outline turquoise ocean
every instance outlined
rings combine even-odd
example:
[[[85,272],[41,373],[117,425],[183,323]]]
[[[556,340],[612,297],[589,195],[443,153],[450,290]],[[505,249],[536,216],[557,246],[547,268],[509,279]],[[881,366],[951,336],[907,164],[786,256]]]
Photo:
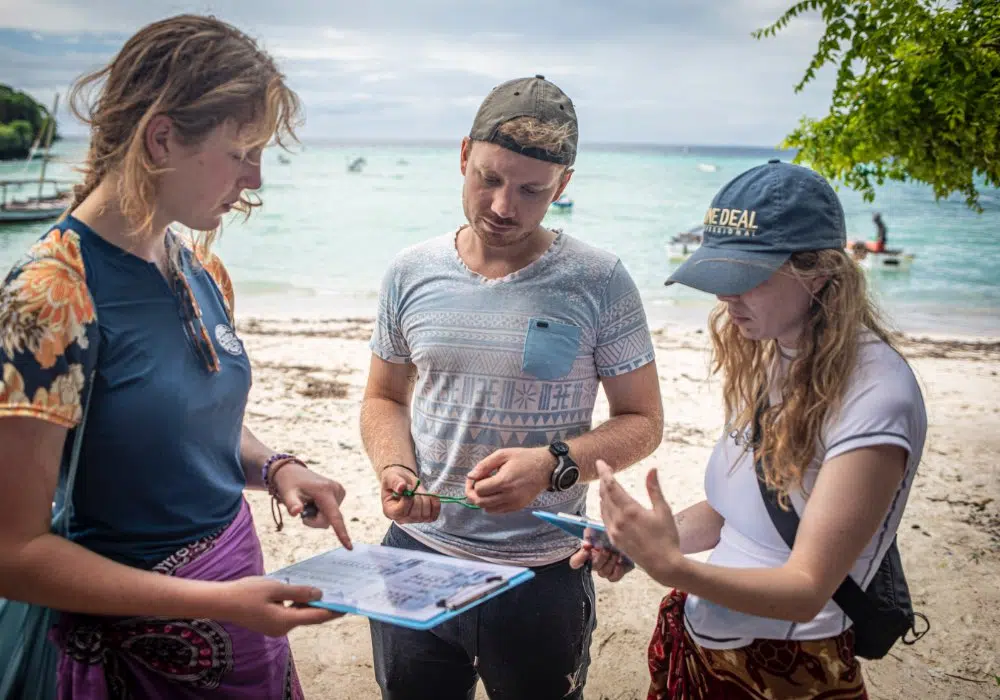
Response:
[[[226,221],[217,248],[235,281],[240,316],[337,317],[373,317],[382,274],[388,261],[400,248],[455,230],[463,221],[458,147],[456,143],[427,145],[306,143],[279,161],[280,151],[271,149],[264,155],[262,206],[247,222],[236,216]],[[770,150],[737,148],[601,146],[582,149],[567,194],[575,202],[570,214],[552,210],[544,222],[621,257],[639,287],[653,325],[702,325],[713,299],[688,289],[662,285],[670,270],[666,247],[669,237],[700,222],[716,190],[737,174],[772,157],[790,157]],[[888,226],[889,245],[917,255],[910,272],[869,273],[874,293],[896,328],[907,332],[1000,336],[1000,190],[983,192],[984,213],[971,212],[959,197],[936,202],[929,187],[891,182],[878,190],[875,203],[865,203],[857,193],[840,187],[850,238],[873,238],[872,211],[881,211]],[[0,266],[6,271],[47,228],[47,223],[0,226]],[[86,144],[78,139],[56,143],[57,160],[48,164],[47,177],[77,179],[72,166],[83,158]],[[0,162],[0,179],[37,177],[39,163]],[[359,156],[367,161],[360,173],[348,172],[347,164]]]

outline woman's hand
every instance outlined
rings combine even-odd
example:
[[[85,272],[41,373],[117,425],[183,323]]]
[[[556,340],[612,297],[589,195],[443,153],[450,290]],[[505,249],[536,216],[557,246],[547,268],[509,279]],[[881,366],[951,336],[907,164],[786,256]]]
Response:
[[[617,481],[611,468],[602,460],[597,460],[596,465],[600,480],[600,497],[602,518],[612,543],[656,580],[667,585],[673,571],[684,558],[680,550],[678,533],[673,514],[661,491],[655,467],[649,471],[645,482],[653,509],[646,509],[627,493]]]
[[[343,613],[306,605],[321,599],[321,590],[312,587],[285,584],[275,580],[262,577],[252,577],[216,585],[212,595],[218,596],[219,608],[216,618],[239,625],[247,629],[273,637],[282,637],[297,626],[321,624],[343,616]]]
[[[318,474],[297,463],[285,464],[275,475],[274,484],[280,499],[292,517],[299,515],[307,503],[311,502],[315,504],[318,512],[315,517],[305,518],[304,521],[309,527],[320,528],[332,527],[341,543],[348,549],[352,548],[351,540],[339,507],[345,497],[345,490],[341,484]]]

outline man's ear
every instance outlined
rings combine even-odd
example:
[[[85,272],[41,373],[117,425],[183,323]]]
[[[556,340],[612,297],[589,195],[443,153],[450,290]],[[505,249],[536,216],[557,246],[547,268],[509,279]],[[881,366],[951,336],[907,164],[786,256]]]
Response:
[[[567,167],[560,177],[560,184],[552,198],[553,202],[559,199],[559,198],[563,193],[571,180],[573,172],[574,172],[572,168]]]
[[[472,140],[468,137],[463,137],[460,150],[460,171],[463,176],[465,176],[472,147]]]

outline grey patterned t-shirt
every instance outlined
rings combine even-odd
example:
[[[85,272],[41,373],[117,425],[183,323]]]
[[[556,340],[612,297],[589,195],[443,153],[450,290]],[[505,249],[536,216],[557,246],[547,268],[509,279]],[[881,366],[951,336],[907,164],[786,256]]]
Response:
[[[509,447],[539,447],[589,431],[600,378],[631,372],[654,360],[652,342],[637,288],[618,257],[559,232],[544,256],[513,274],[492,281],[469,270],[457,253],[454,233],[410,247],[396,256],[384,277],[371,349],[381,359],[396,363],[412,362],[418,370],[411,411],[411,429],[421,481],[431,492],[463,496],[466,476],[476,464],[497,449]],[[491,515],[456,504],[443,504],[437,522],[404,526],[411,535],[441,552],[533,566],[559,561],[575,551],[578,541],[532,515],[531,510],[583,512],[588,485],[580,484],[564,493],[544,491],[528,508],[513,514]]]

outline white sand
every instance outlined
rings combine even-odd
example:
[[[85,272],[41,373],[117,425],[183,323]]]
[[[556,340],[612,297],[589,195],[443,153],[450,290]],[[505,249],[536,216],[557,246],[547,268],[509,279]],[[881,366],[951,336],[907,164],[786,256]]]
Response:
[[[1000,343],[956,341],[937,338],[905,341],[904,346],[924,389],[930,423],[926,449],[899,534],[901,551],[916,607],[931,619],[932,631],[914,646],[898,645],[885,660],[863,664],[870,695],[879,699],[1000,698],[1000,592],[1000,406],[995,398],[1000,394]],[[257,435],[275,449],[294,452],[306,458],[315,470],[340,481],[349,493],[343,507],[354,541],[378,543],[389,524],[380,511],[375,478],[360,445],[358,414],[370,356],[367,343],[372,328],[369,320],[308,321],[263,319],[241,323],[240,330],[256,369],[247,422]],[[654,332],[665,410],[664,441],[652,456],[622,474],[623,483],[645,503],[643,480],[648,467],[657,466],[668,501],[677,510],[703,498],[703,468],[722,423],[719,384],[708,380],[707,335],[701,331],[672,329]],[[616,585],[598,578],[598,625],[593,642],[587,696],[591,700],[628,700],[644,697],[648,680],[645,653],[663,588],[638,571]],[[296,630],[290,635],[307,698],[327,700],[365,700],[379,697],[373,674],[367,620],[350,615],[326,626]],[[332,531],[315,531],[287,518],[284,531],[276,533],[264,494],[250,495],[269,571],[336,546]],[[600,394],[594,423],[607,419],[607,402]],[[590,512],[599,513],[596,490],[591,488]]]

